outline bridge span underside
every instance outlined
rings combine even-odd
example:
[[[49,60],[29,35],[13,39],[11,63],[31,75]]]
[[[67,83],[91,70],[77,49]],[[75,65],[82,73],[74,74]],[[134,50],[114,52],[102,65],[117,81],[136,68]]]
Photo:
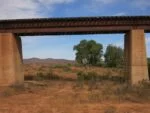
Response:
[[[120,16],[122,17],[93,17],[71,18],[67,18],[35,19],[27,19],[5,20],[0,20],[0,86],[18,85],[22,85],[24,80],[23,69],[22,51],[22,47],[21,38],[18,36],[41,35],[53,35],[76,34],[94,34],[115,33],[125,33],[124,43],[125,73],[125,74],[129,79],[130,84],[136,84],[141,81],[144,80],[149,80],[146,53],[145,37],[144,34],[146,32],[150,32],[150,16],[133,16],[129,17],[125,16]]]

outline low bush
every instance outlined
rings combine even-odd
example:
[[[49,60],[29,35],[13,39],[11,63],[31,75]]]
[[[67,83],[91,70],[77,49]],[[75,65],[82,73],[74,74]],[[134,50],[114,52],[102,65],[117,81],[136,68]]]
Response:
[[[139,85],[132,86],[128,84],[121,85],[120,87],[115,90],[116,95],[118,95],[118,97],[122,100],[124,100],[136,102],[147,100],[150,100],[150,83],[146,82],[147,81],[143,81],[138,84]],[[129,96],[130,94],[130,98]]]
[[[116,113],[117,111],[116,107],[112,106],[108,106],[104,111],[104,113]]]
[[[89,89],[93,89],[93,87],[95,87],[98,80],[99,82],[99,78],[97,73],[92,71],[93,72],[83,72],[81,71],[77,73],[77,82],[80,87],[83,87],[85,81],[87,81],[89,88]]]
[[[81,71],[77,73],[77,81],[84,83],[82,82],[87,81],[92,84],[96,84],[98,82],[103,81],[107,81],[105,80],[110,81],[111,81],[119,83],[125,83],[127,81],[125,76],[112,76],[109,74],[103,75],[99,75],[95,72],[93,71],[89,72],[85,72]]]
[[[24,91],[25,91],[25,87],[22,85],[14,85],[7,87],[0,95],[1,95],[5,97],[16,95]]]
[[[26,75],[28,76],[24,76],[24,80],[33,80],[34,79],[34,75]]]
[[[71,67],[70,69],[71,65],[70,67],[71,64],[68,64],[66,65],[56,65],[52,68],[59,68],[64,69],[62,70],[66,72],[71,71]]]
[[[49,72],[44,74],[45,73],[40,72],[39,71],[35,77],[34,75],[34,80],[40,81],[45,80],[57,80],[61,79],[61,77],[53,73],[53,72],[50,68]]]
[[[148,68],[149,80],[150,78],[150,60],[148,63]]]
[[[77,73],[77,84],[79,87],[83,87],[85,78],[85,75],[83,74],[86,74],[81,71]]]

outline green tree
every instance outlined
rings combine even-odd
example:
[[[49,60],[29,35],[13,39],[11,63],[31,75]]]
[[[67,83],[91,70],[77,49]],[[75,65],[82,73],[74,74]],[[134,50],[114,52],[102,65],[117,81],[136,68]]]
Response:
[[[150,79],[150,58],[147,58],[148,71],[149,77]]]
[[[76,61],[81,64],[88,65],[100,65],[101,63],[101,58],[103,54],[103,50],[102,52],[103,47],[102,44],[98,43],[95,42],[97,41],[91,40],[81,40],[79,44],[75,45],[73,49],[76,51]]]
[[[124,54],[123,49],[121,48],[110,44],[110,45],[107,46],[106,51],[104,55],[105,61],[106,66],[109,67],[122,67],[123,66],[124,56],[123,58]]]

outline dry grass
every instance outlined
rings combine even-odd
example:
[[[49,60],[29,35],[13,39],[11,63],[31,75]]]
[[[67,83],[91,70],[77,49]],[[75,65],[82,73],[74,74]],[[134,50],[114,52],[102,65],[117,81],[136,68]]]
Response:
[[[40,73],[44,74],[42,75],[47,75],[47,74],[52,72],[55,75],[59,76],[61,78],[76,80],[77,78],[77,73],[81,71],[84,72],[95,72],[99,75],[102,76],[106,75],[107,77],[107,75],[116,76],[123,76],[123,70],[121,69],[111,68],[95,67],[85,67],[87,68],[80,66],[76,66],[66,65],[68,64],[64,65],[47,65],[49,64],[42,65],[30,64],[26,64],[24,67],[24,71],[25,77],[32,76],[34,77],[35,76]]]
[[[11,92],[11,95],[6,95],[8,96],[2,95],[0,97],[0,113],[53,113],[149,113],[150,111],[150,100],[143,100],[136,98],[139,101],[123,100],[124,98],[120,101],[120,98],[117,93],[114,93],[119,85],[113,83],[105,82],[107,83],[102,83],[98,85],[98,88],[90,90],[88,85],[84,84],[83,88],[77,87],[75,82],[71,81],[39,81],[41,82],[35,81],[31,81],[29,82],[25,82],[25,86],[23,89],[25,90],[17,89],[16,91],[16,87],[10,87],[9,91]],[[133,94],[129,92],[127,93],[131,95],[129,96],[134,96],[134,92]]]
[[[58,66],[40,65],[41,66],[35,65],[29,65],[25,66],[25,70],[26,76],[31,75],[37,79],[36,76],[42,77],[35,81],[27,81],[24,83],[24,87],[14,87],[0,88],[0,113],[150,113],[150,85],[144,82],[137,86],[131,87],[125,82],[116,82],[116,80],[112,79],[111,75],[114,75],[114,77],[118,77],[123,73],[121,69],[109,69],[94,67],[89,68],[64,65],[62,66],[56,65]],[[84,76],[81,75],[79,79],[77,75],[80,72],[88,74]],[[100,78],[104,76],[104,80],[97,81],[97,78]],[[89,76],[96,76],[96,79]],[[60,79],[53,79],[54,76]],[[42,73],[42,76],[37,74]],[[91,79],[87,79],[87,76],[90,78]]]

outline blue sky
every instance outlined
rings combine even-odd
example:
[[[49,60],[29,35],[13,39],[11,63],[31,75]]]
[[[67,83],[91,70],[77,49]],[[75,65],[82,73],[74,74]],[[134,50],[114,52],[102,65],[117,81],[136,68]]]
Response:
[[[39,18],[60,17],[73,17],[94,16],[119,16],[140,15],[150,15],[150,4],[149,0],[1,0],[0,3],[0,19],[8,19],[29,18]],[[36,57],[40,58],[44,58],[73,59],[75,58],[75,53],[73,50],[73,46],[79,43],[81,39],[86,39],[88,40],[93,39],[97,41],[98,42],[103,44],[104,49],[104,51],[108,44],[113,44],[118,46],[123,47],[124,43],[124,34],[112,34],[106,35],[101,34],[97,35],[74,35],[52,36],[32,36],[22,37],[23,47],[23,57],[26,58]],[[150,34],[146,34],[147,55],[150,56]]]

